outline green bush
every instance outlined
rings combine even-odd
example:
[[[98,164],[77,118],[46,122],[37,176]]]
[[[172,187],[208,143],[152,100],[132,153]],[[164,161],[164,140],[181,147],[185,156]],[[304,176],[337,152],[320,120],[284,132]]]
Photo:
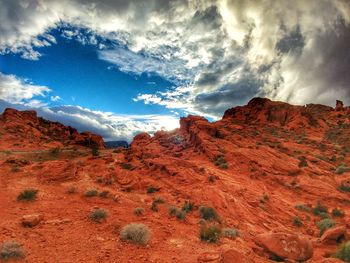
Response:
[[[350,192],[350,187],[342,184],[340,186],[339,185],[337,189],[340,191],[345,192]]]
[[[98,209],[95,209],[90,213],[89,217],[92,221],[99,222],[103,221],[107,216],[108,215],[106,211],[104,209],[96,208]]]
[[[36,189],[35,189],[29,188],[31,189],[26,189],[21,192],[17,197],[17,200],[20,201],[32,201],[36,199],[37,197],[38,190]]]
[[[293,225],[295,225],[297,227],[302,227],[303,224],[300,218],[298,217],[294,217],[293,220]]]
[[[332,210],[332,215],[335,217],[343,217],[345,214],[341,209],[335,208]]]
[[[182,207],[182,211],[186,212],[187,213],[193,210],[194,206],[194,205],[193,203],[189,201],[185,201],[185,202]]]
[[[210,221],[218,221],[220,220],[218,215],[215,209],[211,207],[202,206],[201,205],[199,209],[200,217],[203,219]]]
[[[322,202],[317,202],[316,206],[313,209],[313,214],[316,215],[320,215],[322,213],[328,213],[328,208],[325,206],[320,203]]]
[[[158,211],[158,204],[161,204],[166,202],[162,199],[163,198],[158,197],[154,199],[151,206],[151,210],[156,211]]]
[[[134,214],[138,215],[142,215],[144,213],[144,209],[140,207],[138,207],[134,209]]]
[[[322,221],[317,222],[317,226],[320,230],[320,235],[322,235],[326,230],[335,226],[336,224],[334,220],[327,218],[325,219],[320,220]]]
[[[220,227],[214,224],[202,224],[200,227],[200,233],[199,235],[201,240],[204,241],[212,243],[216,243],[220,239],[221,235],[221,231]]]
[[[158,192],[159,190],[160,189],[152,186],[150,186],[147,188],[147,192],[148,194]]]
[[[336,252],[334,256],[335,257],[340,259],[346,262],[350,262],[350,241],[348,241],[342,244],[338,247]]]
[[[88,197],[93,197],[98,195],[98,191],[96,189],[92,188],[90,189],[89,189],[85,192],[85,196]]]
[[[151,232],[148,227],[143,224],[133,223],[132,223],[123,227],[120,232],[120,239],[130,241],[136,244],[144,245],[147,244],[150,239],[151,235]]]
[[[18,241],[12,240],[11,241],[7,241],[3,243],[0,247],[0,261],[3,260],[5,261],[6,260],[23,258],[25,255],[24,250],[23,250],[21,245],[16,242]]]
[[[344,164],[341,164],[336,168],[335,173],[339,175],[344,173],[350,171],[350,167],[349,167]]]
[[[300,210],[298,211],[311,212],[311,208],[308,206],[304,204],[297,204],[295,207],[295,209]]]
[[[106,191],[103,191],[99,193],[99,197],[103,198],[107,198],[108,197],[110,192],[108,190],[104,190]]]

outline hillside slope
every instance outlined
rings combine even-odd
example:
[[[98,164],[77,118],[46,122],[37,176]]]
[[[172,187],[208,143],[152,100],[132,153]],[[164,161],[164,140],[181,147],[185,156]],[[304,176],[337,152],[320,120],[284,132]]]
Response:
[[[277,261],[342,262],[331,257],[338,244],[348,239],[348,231],[350,219],[350,181],[349,176],[350,128],[350,109],[338,102],[336,109],[321,105],[296,106],[261,98],[254,98],[246,105],[227,110],[221,120],[211,123],[202,117],[190,116],[180,119],[180,128],[170,132],[160,131],[153,136],[143,133],[136,136],[128,149],[101,150],[99,156],[91,156],[90,151],[83,149],[57,153],[46,158],[38,158],[38,153],[5,153],[1,155],[0,184],[2,191],[0,217],[0,242],[15,238],[26,251],[26,261],[31,262],[237,262],[272,262]],[[153,233],[148,245],[140,246],[119,239],[120,228],[132,222],[144,223]],[[205,242],[199,238],[200,228],[209,227],[222,230],[216,243]],[[22,189],[33,188],[38,189],[37,200],[30,202],[20,202],[15,199]],[[21,217],[28,214],[39,214],[43,217],[37,226],[30,228],[21,226]],[[89,214],[93,208],[101,208],[107,211],[108,217],[100,223],[89,220]],[[10,136],[4,128],[1,135],[8,139],[0,141],[4,150],[11,145],[11,138],[17,138],[12,131]],[[101,196],[87,197],[85,192],[95,188]],[[332,227],[320,231],[318,222],[326,218],[323,224]],[[191,211],[180,213],[182,207]]]

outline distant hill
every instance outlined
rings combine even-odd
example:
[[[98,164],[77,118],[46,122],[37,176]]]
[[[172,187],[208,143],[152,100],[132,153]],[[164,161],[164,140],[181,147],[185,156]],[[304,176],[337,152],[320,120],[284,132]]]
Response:
[[[108,148],[112,148],[123,147],[128,148],[129,146],[128,142],[126,141],[122,141],[123,140],[119,141],[109,141],[105,142],[105,146]]]

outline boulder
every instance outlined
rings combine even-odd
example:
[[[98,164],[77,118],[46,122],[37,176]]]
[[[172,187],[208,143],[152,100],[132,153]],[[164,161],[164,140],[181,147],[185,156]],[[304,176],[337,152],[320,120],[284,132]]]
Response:
[[[256,237],[256,243],[261,246],[272,256],[280,258],[286,260],[304,261],[310,259],[313,255],[313,248],[312,244],[310,240],[304,237],[294,234],[289,234],[279,232],[281,233],[269,233],[261,234]]]
[[[37,225],[43,220],[43,216],[40,214],[31,214],[29,215],[24,215],[22,218],[21,222],[23,226],[28,227],[33,227]]]
[[[218,252],[205,252],[201,254],[200,254],[197,259],[197,262],[201,263],[210,262],[215,263],[213,262],[218,262],[218,261],[220,258],[220,253]]]
[[[248,259],[241,253],[236,250],[232,249],[231,249],[224,251],[221,256],[219,263],[252,263],[252,261]]]
[[[336,100],[336,105],[335,109],[336,111],[340,111],[344,110],[344,106],[342,101],[338,100]]]
[[[339,243],[345,237],[346,233],[346,227],[344,226],[337,226],[339,227],[335,227],[331,228],[324,232],[325,233],[321,236],[320,241],[322,243],[328,244],[332,244]]]

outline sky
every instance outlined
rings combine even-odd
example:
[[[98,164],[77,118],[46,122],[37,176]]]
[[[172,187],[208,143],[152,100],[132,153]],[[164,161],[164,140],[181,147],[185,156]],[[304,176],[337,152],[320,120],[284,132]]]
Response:
[[[341,98],[347,106],[350,102],[350,0],[263,0],[190,0],[129,0],[0,0],[0,112],[7,107],[22,109],[35,109],[40,116],[75,127],[80,131],[88,130],[102,135],[105,140],[131,140],[134,135],[143,131],[151,133],[161,129],[170,130],[178,127],[178,118],[190,114],[204,116],[211,121],[219,119],[227,108],[245,104],[253,97],[259,96],[300,105],[318,103],[334,106],[336,100]]]

